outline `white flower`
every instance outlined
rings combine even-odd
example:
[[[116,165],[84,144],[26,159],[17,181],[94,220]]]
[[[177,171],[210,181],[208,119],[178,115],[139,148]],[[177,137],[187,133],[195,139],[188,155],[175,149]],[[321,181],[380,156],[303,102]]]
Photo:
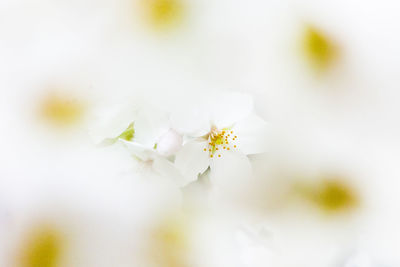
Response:
[[[140,159],[145,161],[159,156],[164,157],[170,156],[180,149],[182,142],[182,136],[180,135],[170,127],[168,117],[166,113],[157,110],[145,109],[141,109],[133,120],[132,123],[132,128],[134,132],[129,140],[122,138],[122,140],[127,147]]]
[[[143,224],[140,228],[136,229],[136,235],[132,238],[138,243],[135,258],[137,262],[134,266],[186,267],[187,266],[206,266],[211,267],[218,266],[227,266],[244,267],[239,256],[239,251],[233,234],[235,228],[230,225],[227,221],[214,214],[192,210],[188,214],[179,210],[169,210],[165,207],[158,213],[153,213],[147,220],[143,220]]]
[[[214,170],[218,169],[225,173],[228,171],[240,170],[249,167],[248,159],[245,155],[261,153],[265,151],[265,143],[267,135],[267,123],[253,112],[253,99],[244,93],[228,93],[217,94],[205,100],[200,107],[195,108],[190,111],[178,112],[172,116],[172,122],[176,130],[185,134],[187,140],[184,144],[183,148],[176,154],[175,164],[185,177],[191,180],[197,180],[197,175],[204,172],[209,166]]]
[[[147,174],[151,176],[154,174],[170,178],[179,186],[184,186],[187,182],[174,166],[171,160],[174,153],[180,149],[182,145],[182,136],[172,129],[169,124],[169,119],[167,113],[159,110],[146,107],[141,107],[133,108],[129,105],[125,107],[119,106],[115,108],[111,108],[100,113],[100,123],[97,123],[97,128],[92,129],[92,135],[98,143],[100,140],[102,145],[111,145],[118,142],[124,145],[137,161],[142,170],[146,170]]]
[[[133,123],[133,128],[132,129],[134,132],[131,139],[119,139],[128,149],[132,153],[136,159],[145,164],[145,166],[149,166],[151,171],[159,175],[172,179],[175,184],[179,186],[185,186],[188,182],[185,177],[180,174],[171,161],[171,156],[182,147],[182,136],[172,129],[170,128],[169,123],[168,116],[164,113],[155,112],[151,110],[141,110],[138,115],[137,119]]]

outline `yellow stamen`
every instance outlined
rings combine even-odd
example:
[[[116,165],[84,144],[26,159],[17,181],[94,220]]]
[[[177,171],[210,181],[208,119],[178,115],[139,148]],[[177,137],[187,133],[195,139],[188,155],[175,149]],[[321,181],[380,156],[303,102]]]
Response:
[[[224,130],[219,131],[214,125],[208,135],[209,141],[208,139],[209,147],[208,151],[209,149],[210,154],[214,154],[214,152],[218,150],[222,147],[222,149],[227,149],[226,145],[229,145],[229,138],[231,138],[230,142],[236,140],[229,135],[231,134],[227,134],[228,132]],[[234,131],[228,131],[232,133]],[[228,148],[229,151],[231,149],[229,148]]]

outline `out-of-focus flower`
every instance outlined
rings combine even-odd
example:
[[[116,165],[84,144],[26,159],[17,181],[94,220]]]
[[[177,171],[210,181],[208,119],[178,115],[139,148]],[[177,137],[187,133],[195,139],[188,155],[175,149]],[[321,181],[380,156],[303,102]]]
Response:
[[[358,194],[344,179],[339,177],[336,175],[329,175],[323,176],[316,182],[311,183],[306,181],[304,182],[294,183],[293,190],[295,196],[308,202],[315,207],[323,212],[330,213],[334,213],[344,211],[350,211],[353,209],[358,207],[360,200]]]
[[[29,158],[30,154],[21,156],[21,160],[31,161],[25,165],[30,171],[30,177],[20,175],[21,171],[12,166],[2,170],[2,176],[8,179],[1,179],[1,202],[0,233],[3,237],[0,243],[0,265],[13,267],[98,266],[131,266],[133,249],[131,246],[132,240],[125,237],[136,229],[135,225],[155,211],[180,207],[181,194],[176,186],[166,180],[160,180],[148,176],[144,180],[138,172],[134,172],[130,163],[131,159],[126,149],[119,151],[120,146],[110,146],[103,149],[94,148],[89,150],[82,149],[68,155],[58,153],[58,157],[50,157],[45,153]],[[136,232],[132,236],[137,237]]]
[[[235,266],[239,267],[244,266],[239,253],[239,247],[234,237],[233,227],[226,221],[214,214],[206,212],[199,213],[195,211],[189,212],[175,211],[169,212],[165,209],[162,213],[154,214],[152,220],[148,221],[144,227],[139,231],[140,243],[138,249],[136,258],[139,266],[170,267],[205,266],[217,267],[223,265]]]
[[[356,251],[347,257],[343,260],[343,264],[337,266],[350,267],[368,267],[381,266],[379,265],[375,265],[368,254],[364,253],[361,251]]]
[[[323,72],[333,65],[337,60],[339,56],[339,52],[337,46],[325,33],[318,29],[310,25],[305,28],[302,43],[302,49],[304,53],[306,59],[309,63],[311,67],[315,69],[316,72]]]
[[[367,181],[371,181],[370,174],[364,172],[364,167],[360,150],[349,150],[349,146],[338,143],[333,147],[331,137],[325,147],[315,135],[309,144],[305,139],[291,136],[301,144],[285,139],[281,141],[282,135],[277,140],[272,136],[273,143],[266,156],[252,157],[253,176],[247,178],[230,192],[222,192],[213,207],[243,223],[248,229],[257,229],[262,225],[270,234],[267,243],[267,248],[270,244],[274,251],[272,258],[278,262],[277,266],[323,266],[331,264],[340,256],[351,250],[355,244],[354,240],[361,235],[364,215],[370,213]]]
[[[60,266],[62,262],[63,254],[66,246],[63,234],[58,231],[58,230],[51,226],[41,226],[36,229],[33,229],[32,233],[28,234],[27,240],[25,240],[18,254],[17,266],[25,267],[40,266],[47,267]]]
[[[184,176],[190,177],[189,180],[194,180],[210,166],[212,169],[226,158],[241,158],[244,162],[249,160],[241,155],[255,154],[265,152],[266,147],[267,127],[266,122],[255,114],[254,114],[252,98],[248,95],[237,93],[224,93],[222,94],[217,94],[211,98],[203,99],[204,103],[200,103],[200,108],[181,112],[172,116],[172,122],[176,130],[185,134],[186,140],[183,147],[176,155],[175,164]]]
[[[81,99],[77,99],[76,97],[68,95],[68,93],[56,92],[49,92],[49,94],[43,97],[38,104],[38,113],[39,119],[41,119],[51,126],[60,127],[70,127],[79,123],[83,121],[85,114],[85,104]]]
[[[236,234],[236,238],[240,247],[242,261],[244,262],[244,266],[252,266],[256,267],[269,266],[279,266],[277,259],[280,257],[276,257],[277,251],[274,251],[272,244],[272,233],[269,233],[263,226],[259,229],[250,228],[246,228],[242,226],[237,230]]]
[[[172,216],[166,220],[162,220],[150,231],[149,236],[144,240],[149,242],[146,247],[148,255],[148,260],[154,263],[150,266],[180,267],[189,266],[190,259],[189,248],[193,245],[189,239],[190,233],[190,222],[185,220],[179,216]]]
[[[7,96],[7,100],[5,107],[8,111],[10,119],[13,123],[13,129],[17,135],[26,132],[30,133],[29,137],[27,136],[23,139],[32,138],[33,143],[50,144],[48,143],[69,144],[75,141],[82,141],[88,137],[87,130],[87,125],[91,110],[98,99],[99,92],[95,95],[90,86],[87,75],[81,75],[65,71],[55,70],[52,74],[47,70],[43,70],[44,73],[34,75],[29,80],[25,80],[15,84],[10,83],[10,91]]]
[[[149,25],[156,30],[167,30],[179,26],[184,18],[185,12],[185,5],[184,0],[140,0],[141,9],[143,17]]]
[[[78,227],[76,223],[85,221],[85,219],[80,220],[75,212],[60,204],[55,197],[51,199],[53,203],[43,203],[44,196],[41,196],[42,200],[39,200],[40,193],[43,193],[43,188],[41,191],[31,190],[31,194],[27,194],[27,199],[20,199],[15,195],[10,199],[8,195],[5,199],[12,209],[8,211],[7,219],[3,222],[1,231],[3,238],[1,242],[0,263],[2,266],[33,267],[41,266],[45,267],[68,266],[74,265],[79,266],[85,261],[85,258],[81,258],[82,255],[80,250],[85,251],[83,243],[81,239],[84,235],[86,225],[84,223]],[[84,257],[90,258],[89,253]]]
[[[319,134],[313,135],[312,140],[301,138],[301,134],[284,139],[283,134],[274,140],[273,145],[267,158],[259,158],[252,161],[255,172],[254,180],[243,190],[245,199],[250,200],[251,205],[246,207],[268,213],[273,214],[296,213],[303,211],[301,216],[307,216],[324,220],[341,220],[348,221],[362,214],[367,207],[365,196],[368,187],[362,183],[362,179],[370,179],[370,176],[363,171],[363,165],[358,152],[354,151],[348,151],[348,146],[338,142],[335,147],[330,146],[334,139],[330,138],[326,142],[317,139]],[[310,149],[312,143],[314,148]]]

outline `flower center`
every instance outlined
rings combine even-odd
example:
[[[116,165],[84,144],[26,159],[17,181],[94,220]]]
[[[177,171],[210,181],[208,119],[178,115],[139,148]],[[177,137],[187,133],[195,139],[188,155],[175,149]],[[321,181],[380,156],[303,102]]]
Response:
[[[56,230],[50,227],[45,227],[42,229],[38,229],[32,234],[27,242],[21,251],[19,262],[18,266],[25,267],[34,267],[38,266],[45,267],[54,267],[59,266],[60,262],[61,255],[63,251],[63,239],[60,233]]]
[[[218,153],[218,157],[222,157],[220,156],[222,155],[217,152],[224,150],[228,150],[228,151],[236,148],[237,147],[234,141],[238,138],[235,134],[234,136],[234,131],[228,128],[223,128],[225,129],[219,130],[214,125],[211,129],[210,133],[208,135],[208,143],[207,147],[203,149],[204,151],[209,153],[209,157],[212,158],[214,157],[214,154]]]
[[[186,255],[190,246],[188,236],[188,231],[187,227],[180,218],[173,218],[164,222],[159,225],[152,231],[149,246],[149,255],[151,260],[159,266],[168,267],[181,267],[188,266],[186,262]]]
[[[143,2],[148,21],[156,29],[163,30],[161,29],[171,28],[176,25],[180,23],[183,18],[183,14],[184,10],[183,4],[181,0],[142,0]]]
[[[306,30],[306,31],[303,37],[303,48],[306,56],[309,61],[313,67],[317,70],[323,71],[327,69],[335,60],[338,56],[338,52],[336,47],[334,43],[322,32],[315,28],[310,25]]]
[[[40,104],[39,109],[41,117],[51,124],[59,126],[70,126],[74,124],[79,122],[82,118],[84,114],[85,108],[83,104],[75,99],[67,96],[53,93],[47,96]]]
[[[327,212],[336,212],[348,210],[352,209],[358,206],[360,201],[359,197],[356,191],[350,185],[339,179],[335,177],[329,179],[325,178],[317,184],[306,184],[298,185],[299,192],[304,199],[309,201],[315,206],[320,209]]]

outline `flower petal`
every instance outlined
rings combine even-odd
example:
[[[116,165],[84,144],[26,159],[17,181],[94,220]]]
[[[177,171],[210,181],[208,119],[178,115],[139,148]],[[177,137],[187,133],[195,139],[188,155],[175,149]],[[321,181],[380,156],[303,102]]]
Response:
[[[147,147],[141,144],[136,142],[128,141],[121,139],[119,139],[119,142],[121,142],[127,147],[129,152],[141,160],[145,161],[150,160],[157,156],[156,152],[153,151]]]
[[[134,123],[135,135],[134,139],[136,142],[148,147],[149,148],[153,148],[158,138],[165,132],[169,129],[169,125],[168,118],[167,114],[158,110],[145,108],[145,109],[140,110],[137,118]]]
[[[183,176],[179,171],[174,165],[174,164],[165,158],[163,157],[156,157],[153,162],[152,166],[153,170],[160,174],[162,176],[168,179],[169,179],[175,184],[180,187],[182,187],[186,185],[191,182],[193,181],[186,178],[188,177]]]
[[[95,111],[91,120],[94,122],[90,124],[89,129],[90,134],[96,144],[98,144],[107,139],[112,139],[116,138],[127,129],[130,124],[134,121],[137,116],[137,112],[134,108],[130,107],[123,107],[116,106],[101,109],[100,108]]]
[[[251,175],[251,165],[249,160],[246,155],[238,151],[225,151],[221,153],[221,157],[215,157],[212,162],[211,167],[211,182],[215,185],[223,190],[233,187],[236,187],[246,181],[248,181],[248,179]]]
[[[269,128],[267,123],[260,117],[253,113],[251,115],[235,124],[233,129],[237,138],[235,142],[240,150],[242,152],[247,155],[252,154],[262,153],[266,151],[268,138]]]
[[[232,126],[236,122],[241,120],[249,115],[253,108],[253,101],[252,97],[246,94],[235,92],[233,93],[230,92],[219,95],[216,95],[211,107],[212,113],[211,115],[212,123],[216,125],[220,129]]]
[[[204,135],[210,131],[210,116],[209,112],[206,107],[196,106],[194,107],[190,105],[189,106],[181,110],[172,113],[170,118],[172,127],[179,132],[183,133],[189,136],[196,137]]]
[[[189,141],[182,148],[176,155],[175,161],[175,165],[180,171],[183,176],[189,181],[195,181],[198,175],[204,172],[208,167],[210,163],[209,156],[210,155],[206,152],[202,150],[207,147],[207,142]]]
[[[170,129],[159,138],[157,142],[157,146],[156,149],[159,154],[164,156],[168,156],[173,154],[177,152],[182,147],[183,137],[175,131],[172,129]]]

